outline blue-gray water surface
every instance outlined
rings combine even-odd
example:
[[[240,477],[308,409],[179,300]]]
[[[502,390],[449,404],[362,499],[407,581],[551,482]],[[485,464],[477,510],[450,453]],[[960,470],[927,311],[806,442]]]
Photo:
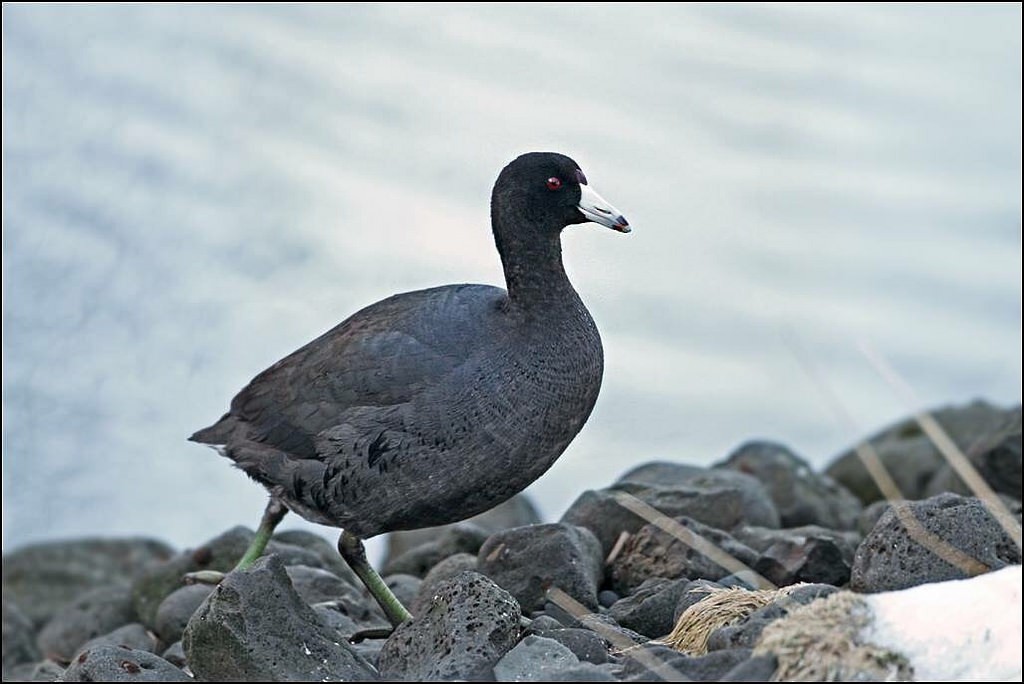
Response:
[[[255,525],[266,495],[216,454],[184,439],[222,414],[234,393],[263,368],[365,305],[393,293],[451,282],[500,283],[501,270],[489,231],[488,193],[500,167],[523,151],[554,148],[580,161],[594,187],[623,211],[636,229],[628,237],[589,224],[569,228],[564,238],[567,269],[602,331],[607,361],[602,395],[588,425],[559,462],[529,490],[546,519],[556,519],[583,489],[604,486],[633,464],[655,458],[710,465],[749,437],[785,441],[818,468],[866,433],[919,408],[985,398],[1005,405],[1021,401],[1021,5],[908,6],[558,5],[130,6],[3,6],[3,546],[90,533],[151,535],[190,546],[233,524]],[[864,349],[883,357],[916,393],[909,403],[872,368]]]

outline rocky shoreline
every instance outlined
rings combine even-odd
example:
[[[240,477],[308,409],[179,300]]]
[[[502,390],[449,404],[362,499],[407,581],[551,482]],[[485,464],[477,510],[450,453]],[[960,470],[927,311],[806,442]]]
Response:
[[[179,552],[153,539],[84,539],[27,546],[3,556],[3,681],[346,681],[350,680],[649,681],[675,680],[762,681],[774,676],[820,678],[824,670],[802,668],[794,634],[781,628],[810,610],[857,603],[862,597],[981,574],[1022,563],[1019,544],[986,504],[972,496],[914,420],[906,419],[868,439],[908,502],[897,506],[885,501],[852,450],[820,474],[783,445],[751,441],[709,469],[665,460],[635,466],[604,490],[583,492],[557,523],[543,523],[523,496],[469,521],[436,529],[393,534],[382,575],[415,617],[387,637],[349,641],[360,632],[387,627],[387,622],[327,539],[295,530],[276,534],[265,556],[246,572],[230,573],[218,587],[182,583],[188,571],[232,569],[254,533],[241,527],[227,531],[196,548]],[[1019,534],[1021,515],[1021,410],[976,403],[934,411],[933,415],[1000,498]],[[913,661],[861,649],[862,660],[848,660],[831,671],[845,678],[913,678]],[[837,623],[854,625],[858,609],[845,609]]]

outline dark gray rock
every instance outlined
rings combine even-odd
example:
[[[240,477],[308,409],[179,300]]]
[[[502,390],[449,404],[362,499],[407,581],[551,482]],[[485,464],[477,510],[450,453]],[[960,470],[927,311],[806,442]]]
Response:
[[[443,527],[436,538],[406,551],[388,561],[383,570],[383,575],[400,574],[407,574],[422,578],[439,562],[450,556],[461,553],[476,554],[491,532],[474,523],[462,522]]]
[[[419,589],[423,582],[421,578],[415,576],[404,574],[397,574],[384,577],[385,582],[395,596],[407,608],[413,604],[417,598]]]
[[[333,573],[324,569],[301,565],[293,565],[285,568],[295,590],[304,601],[310,605],[338,600],[346,596],[360,593],[357,588]]]
[[[533,505],[525,494],[517,494],[503,503],[489,510],[463,521],[470,523],[486,531],[486,536],[505,529],[540,523],[541,519]],[[421,545],[434,542],[441,537],[445,531],[458,524],[407,531],[394,532],[387,535],[387,551],[384,567],[388,569],[392,560],[412,549]],[[468,552],[476,555],[478,548]]]
[[[674,614],[676,606],[691,583],[688,579],[670,580],[659,577],[653,577],[646,580],[630,595],[614,604],[608,613],[622,626],[652,638],[659,638],[671,632],[675,624]]]
[[[927,583],[966,578],[970,576],[964,569],[944,560],[927,540],[917,541],[907,531],[894,506],[887,510],[857,551],[852,570],[850,588],[859,592],[870,593],[902,589]],[[923,501],[911,502],[905,507],[925,530],[993,570],[1022,562],[1020,549],[978,499],[949,494],[943,494]]]
[[[602,664],[609,661],[608,645],[602,637],[592,630],[577,628],[559,628],[555,629],[548,629],[534,632],[538,636],[555,640],[567,648],[581,661],[597,664]],[[537,624],[535,620],[535,624],[531,626],[531,632]]]
[[[64,672],[62,682],[128,682],[143,681],[166,682],[189,682],[194,681],[184,671],[152,653],[120,646],[102,645],[80,653]]]
[[[767,614],[750,615],[740,623],[726,626],[714,630],[708,637],[706,647],[709,652],[740,648],[753,648],[757,644],[764,629],[784,614],[778,609],[773,607]]]
[[[524,526],[506,530],[493,534],[480,549],[477,559],[479,570],[513,595],[525,611],[543,610],[546,600],[546,590],[556,586],[591,610],[597,610],[597,590],[603,575],[603,556],[599,542],[589,530],[563,523]]]
[[[185,584],[184,576],[188,573],[204,570],[227,572],[233,569],[248,547],[254,536],[254,532],[244,527],[237,526],[221,534],[193,550],[186,551],[162,563],[152,565],[137,576],[132,584],[133,603],[140,619],[147,627],[155,629],[156,612],[165,598]],[[302,547],[271,540],[264,554],[276,554],[285,566],[296,565],[321,566],[322,562],[318,553]]]
[[[122,646],[131,649],[157,653],[157,637],[146,629],[141,623],[134,622],[120,627],[109,633],[91,639],[78,649],[76,656],[82,652],[102,646]]]
[[[868,441],[906,498],[912,500],[924,498],[926,490],[932,480],[946,462],[929,437],[923,432],[913,418],[908,418],[888,427],[871,437]],[[973,446],[986,443],[1005,429],[1013,419],[1013,412],[1020,411],[1019,407],[1005,410],[982,401],[975,401],[967,405],[948,407],[932,411],[931,415],[961,450],[970,451]],[[884,498],[852,448],[837,457],[826,471],[829,476],[844,486],[865,504]]]
[[[69,662],[82,645],[91,639],[137,620],[132,605],[130,589],[126,586],[108,586],[89,591],[61,609],[49,620],[37,636],[37,645],[44,656],[59,662]]]
[[[608,608],[621,599],[621,597],[618,593],[611,590],[605,589],[598,592],[598,602],[601,607]]]
[[[34,663],[40,659],[40,653],[35,643],[34,627],[30,619],[20,610],[16,604],[4,595],[2,602],[2,672],[7,673],[10,668],[22,663]]]
[[[968,447],[965,453],[970,463],[995,492],[1020,500],[1022,484],[1022,449],[1021,406],[1007,412],[1006,424],[981,441]],[[951,492],[963,495],[972,495],[971,490],[948,463],[943,463],[926,488],[925,495],[932,496],[945,492]]]
[[[720,681],[731,682],[770,682],[777,668],[777,662],[774,655],[762,655],[760,656],[753,656],[747,660],[741,662],[723,676]]]
[[[618,497],[628,493],[671,518],[689,517],[715,528],[727,530],[742,524],[776,527],[780,524],[778,514],[763,488],[756,480],[742,474],[719,470],[696,469],[684,480],[674,484],[658,485],[632,481],[622,481],[609,489],[585,491],[570,507],[562,517],[561,522],[588,528],[599,538],[605,557],[610,553],[622,533],[635,533],[649,521],[623,506]],[[692,467],[669,463],[689,473]],[[661,468],[667,464],[652,464]]]
[[[563,629],[564,625],[552,616],[542,612],[531,620],[529,627],[530,633],[542,635],[542,632],[549,630],[556,630]]]
[[[780,523],[779,513],[763,483],[748,474],[734,470],[712,469],[679,463],[661,461],[643,464],[632,469],[620,477],[612,489],[623,485],[632,484],[661,489],[670,489],[694,487],[717,493],[723,487],[737,489],[743,504],[742,519],[746,521],[759,520],[759,524],[769,527],[777,527]],[[702,519],[701,515],[690,515],[696,519],[712,526],[718,526]]]
[[[868,535],[891,504],[886,500],[883,499],[872,503],[865,507],[858,518],[856,528],[862,539]]]
[[[213,590],[212,586],[201,584],[183,586],[176,590],[161,602],[154,619],[154,631],[166,645],[180,640],[187,624],[193,614]]]
[[[645,644],[642,648],[643,654],[634,656],[627,659],[622,669],[622,680],[627,681],[662,681],[666,679],[676,681],[717,681],[751,656],[750,649],[735,649],[712,652],[702,656],[688,656],[662,645]],[[655,669],[650,666],[652,660],[660,664]],[[663,668],[662,673],[671,673],[671,676],[663,676],[657,671]]]
[[[315,566],[328,571],[354,586],[360,586],[359,579],[340,555],[337,548],[337,541],[329,541],[317,534],[307,530],[295,529],[278,532],[271,538],[278,550],[282,544],[286,547],[299,547],[315,554],[319,561]],[[293,564],[286,562],[286,567]]]
[[[793,603],[800,605],[806,605],[820,598],[824,598],[840,590],[838,587],[826,584],[807,584],[802,586],[793,588],[784,596],[776,600],[776,603],[790,610]]]
[[[322,622],[343,637],[347,639],[364,627],[340,609],[335,602],[317,604],[312,607]],[[382,616],[378,621],[378,626],[384,628],[388,625],[387,621]]]
[[[735,538],[762,553],[753,569],[778,586],[787,586],[798,582],[821,583],[844,586],[849,580],[850,570],[859,540],[857,533],[843,533],[812,525],[802,527],[780,530],[746,527],[734,531]]]
[[[230,572],[191,618],[183,636],[183,646],[191,669],[198,679],[229,680],[283,681],[337,679],[362,681],[376,678],[370,665],[317,616],[295,591],[280,558],[274,555],[260,558],[247,570]]]
[[[134,576],[150,565],[164,561],[173,555],[173,551],[168,545],[156,540],[140,538],[122,539],[85,539],[34,544],[3,555],[2,572],[2,591],[4,599],[16,601],[24,614],[38,627],[48,620],[61,608],[89,590],[105,586],[129,584]]]
[[[785,529],[774,529],[749,526],[745,526],[734,529],[731,533],[736,539],[762,554],[779,541],[789,541],[799,543],[803,539],[811,537],[820,537],[832,540],[840,551],[844,559],[851,563],[857,548],[862,540],[863,536],[857,532],[827,529],[816,525],[809,525]]]
[[[519,635],[521,613],[519,605],[512,596],[489,579],[473,571],[465,571],[441,584],[426,611],[399,626],[385,644],[379,659],[380,674],[383,679],[410,681],[471,680],[492,678],[494,666],[515,644]]]
[[[460,553],[448,557],[437,564],[427,573],[418,589],[417,594],[411,605],[407,606],[413,614],[417,615],[425,609],[430,603],[434,594],[441,583],[463,571],[477,569],[477,561],[476,554]]]
[[[606,681],[618,681],[616,675],[619,670],[619,665],[610,663],[600,665],[587,662],[582,662],[576,665],[550,673],[550,677],[545,681],[558,682],[583,682]]]
[[[717,580],[717,583],[724,587],[737,587],[749,590],[757,589],[759,587],[757,573],[753,571],[743,570],[729,574]]]
[[[534,635],[528,635],[494,665],[494,676],[497,681],[513,682],[522,681],[551,681],[552,674],[579,664],[579,660],[571,650],[555,640]]]
[[[182,642],[181,641],[177,641],[166,649],[161,655],[161,657],[177,667],[183,668],[187,666],[187,662]]]
[[[48,682],[61,681],[65,668],[50,660],[44,660],[40,662],[22,663],[14,666],[3,674],[3,682]]]
[[[318,603],[314,607],[318,613],[329,611],[332,616],[329,622],[332,624],[347,625],[347,620],[356,625],[359,630],[386,626],[388,622],[382,611],[374,599],[365,592],[358,591],[353,588],[351,592],[347,593],[332,601]]]
[[[744,443],[724,461],[713,467],[744,473],[755,478],[764,485],[779,514],[781,526],[788,528],[806,525],[817,525],[831,529],[852,530],[862,506],[858,499],[827,475],[816,473],[806,461],[781,444],[763,441]]]
[[[728,575],[730,571],[720,566],[692,547],[653,524],[644,526],[631,537],[611,566],[611,577],[613,588],[623,594],[629,594],[651,577],[700,579],[717,580]],[[748,566],[753,566],[758,557],[756,552],[739,542],[726,532],[706,526],[690,518],[683,517],[675,519],[686,529],[697,534]]]

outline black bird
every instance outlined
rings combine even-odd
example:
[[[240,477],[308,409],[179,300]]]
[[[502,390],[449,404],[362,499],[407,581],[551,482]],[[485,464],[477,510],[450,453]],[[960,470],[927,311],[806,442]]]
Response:
[[[584,425],[597,399],[603,374],[603,349],[596,325],[567,277],[562,264],[560,234],[565,226],[591,221],[624,233],[631,230],[623,215],[592,190],[576,162],[558,153],[526,153],[508,164],[499,175],[491,196],[492,228],[504,271],[506,289],[478,284],[450,285],[395,295],[367,307],[256,376],[232,401],[229,412],[213,425],[195,433],[190,440],[214,446],[270,492],[271,500],[256,538],[238,566],[245,567],[260,555],[277,523],[289,509],[312,521],[344,529],[338,548],[396,625],[410,616],[367,563],[361,540],[386,532],[439,525],[461,520],[490,508],[520,492],[549,469]]]

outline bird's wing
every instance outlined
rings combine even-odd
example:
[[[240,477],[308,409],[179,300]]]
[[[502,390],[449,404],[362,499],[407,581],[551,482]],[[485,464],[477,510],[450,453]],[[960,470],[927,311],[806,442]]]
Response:
[[[230,411],[215,424],[190,437],[195,442],[230,446],[233,441],[258,442],[299,458],[316,458],[314,440],[317,434],[336,425],[341,414],[356,407],[386,407],[407,403],[425,388],[435,384],[469,358],[488,331],[482,329],[505,297],[505,290],[485,285],[454,285],[396,295],[369,306],[259,374],[232,400]]]

